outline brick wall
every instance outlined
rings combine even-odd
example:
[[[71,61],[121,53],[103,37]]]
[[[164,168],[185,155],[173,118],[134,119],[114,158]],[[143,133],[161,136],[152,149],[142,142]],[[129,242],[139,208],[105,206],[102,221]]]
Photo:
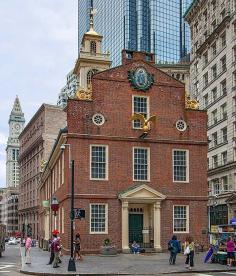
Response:
[[[150,181],[142,182],[168,197],[162,202],[161,217],[161,245],[163,249],[167,249],[167,242],[173,234],[173,205],[189,205],[190,219],[190,233],[196,241],[206,243],[206,235],[201,232],[207,230],[207,144],[206,125],[207,117],[205,111],[185,109],[185,92],[184,85],[151,65],[141,60],[142,56],[137,55],[135,60],[124,65],[96,74],[93,79],[93,101],[68,100],[67,113],[68,132],[66,142],[71,145],[71,158],[75,160],[75,206],[86,209],[86,220],[76,221],[76,228],[75,232],[79,231],[82,239],[82,249],[86,252],[97,252],[107,236],[121,249],[121,203],[118,197],[119,193],[138,183],[132,179],[132,146],[150,147]],[[132,95],[148,96],[150,104],[150,115],[157,115],[157,122],[151,125],[151,130],[145,139],[139,139],[142,131],[133,129],[131,120],[132,112]],[[109,145],[109,177],[107,181],[95,181],[89,179],[90,149],[91,144]],[[109,235],[89,235],[89,204],[94,202],[108,203]],[[190,162],[189,183],[173,183],[172,162],[172,149],[188,149]],[[132,88],[127,78],[127,72],[140,66],[144,67],[150,73],[154,75],[155,82],[147,92],[139,91]],[[69,199],[70,183],[67,176],[64,185],[58,189],[56,194],[65,210],[65,233],[61,234],[64,249],[69,249],[69,215],[70,208]],[[106,120],[104,125],[98,127],[92,123],[92,116],[96,113],[103,114]],[[183,134],[176,129],[175,124],[178,119],[183,119],[187,122],[188,128]],[[68,177],[68,155],[65,159],[65,172]],[[186,234],[182,234],[177,238],[184,240]]]

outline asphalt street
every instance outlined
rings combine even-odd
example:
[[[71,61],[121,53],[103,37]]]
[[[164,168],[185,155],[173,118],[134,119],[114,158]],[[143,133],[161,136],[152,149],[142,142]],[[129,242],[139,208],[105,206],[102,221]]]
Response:
[[[224,271],[226,272],[217,272],[201,273],[179,273],[169,274],[165,274],[165,276],[171,275],[182,276],[234,276],[232,275],[236,276],[236,270],[235,272],[233,271],[228,271],[230,272]]]
[[[6,243],[6,249],[4,253],[3,251],[3,255],[1,259],[0,257],[0,276],[17,276],[21,275],[22,276],[24,274],[20,274],[21,260],[20,254],[19,245],[7,245]]]

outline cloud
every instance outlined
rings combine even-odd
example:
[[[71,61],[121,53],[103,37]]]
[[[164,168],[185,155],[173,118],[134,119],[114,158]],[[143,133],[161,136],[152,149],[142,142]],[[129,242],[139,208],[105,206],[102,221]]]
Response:
[[[5,133],[0,133],[0,145],[6,145],[7,141],[7,135],[6,137]]]
[[[6,175],[6,171],[5,160],[1,159],[3,160],[0,160],[0,187],[4,187],[6,186],[5,177]]]
[[[0,83],[1,90],[0,115],[0,185],[5,182],[5,143],[8,136],[8,120],[14,101],[16,94],[19,96],[20,102],[27,122],[43,103],[52,103],[56,104],[60,89],[65,85],[66,79],[66,75],[73,67],[77,56],[78,46],[77,35],[78,23],[77,0],[8,0],[6,1],[0,1]]]

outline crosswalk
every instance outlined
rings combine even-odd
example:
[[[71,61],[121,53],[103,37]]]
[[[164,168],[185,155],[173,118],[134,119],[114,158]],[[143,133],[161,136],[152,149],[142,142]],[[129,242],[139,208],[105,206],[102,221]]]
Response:
[[[9,273],[13,272],[8,269],[15,267],[14,266],[16,265],[14,264],[0,264],[0,274],[3,273]]]
[[[191,273],[191,275],[198,276],[227,276],[234,275],[236,276],[236,270],[235,272],[233,271],[227,271],[223,272],[218,272],[202,273]]]

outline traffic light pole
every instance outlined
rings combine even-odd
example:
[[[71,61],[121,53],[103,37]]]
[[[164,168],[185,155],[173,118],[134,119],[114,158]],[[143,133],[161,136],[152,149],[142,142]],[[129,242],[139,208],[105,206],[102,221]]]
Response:
[[[70,214],[71,226],[70,233],[71,231],[71,255],[68,266],[68,271],[76,271],[76,267],[74,258],[73,254],[74,252],[73,247],[74,235],[73,231],[74,217],[74,160],[71,160],[71,194],[71,210]]]

